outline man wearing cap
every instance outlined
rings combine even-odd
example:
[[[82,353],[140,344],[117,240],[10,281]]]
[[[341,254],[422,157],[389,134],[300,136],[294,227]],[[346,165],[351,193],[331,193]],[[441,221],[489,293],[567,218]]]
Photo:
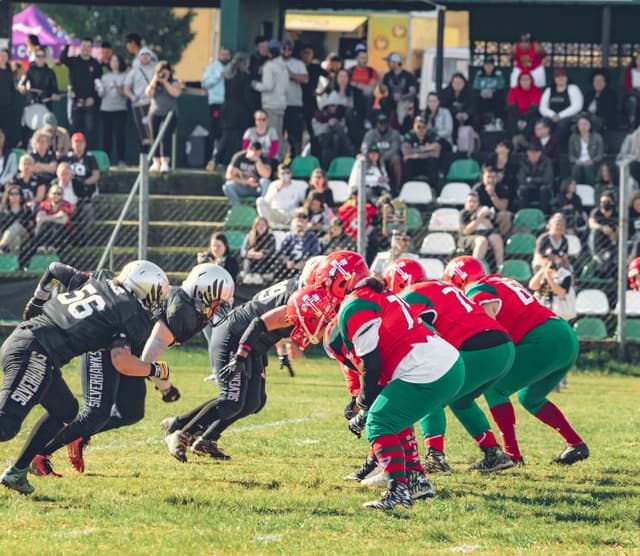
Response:
[[[398,122],[402,122],[405,116],[407,105],[415,102],[417,89],[416,82],[414,75],[402,68],[402,58],[400,54],[396,52],[391,52],[385,59],[390,70],[384,75],[380,88],[383,97],[380,102],[381,109],[387,116],[396,118]]]
[[[95,116],[96,101],[98,97],[94,82],[102,76],[102,69],[99,62],[91,56],[92,46],[92,38],[83,38],[80,43],[80,51],[78,56],[68,56],[69,44],[65,45],[60,56],[60,61],[69,68],[69,79],[72,97],[71,126],[73,130],[84,133],[91,144],[94,142]]]
[[[438,188],[438,167],[441,148],[437,135],[433,130],[427,128],[426,120],[421,116],[417,116],[414,121],[413,129],[403,136],[401,148],[404,160],[404,164],[403,177],[405,181],[410,180],[418,176],[425,176],[431,186]]]
[[[583,104],[583,95],[578,86],[569,83],[567,73],[564,68],[556,68],[554,71],[554,84],[546,88],[543,93],[540,102],[539,111],[542,116],[548,118],[555,124],[554,133],[558,138],[561,145],[565,144],[568,138],[573,118],[581,111]]]
[[[68,131],[63,127],[58,126],[57,119],[53,113],[49,112],[43,117],[43,127],[36,131],[49,137],[51,147],[56,154],[57,158],[63,158],[71,149],[71,144]]]
[[[482,67],[476,74],[473,82],[473,86],[476,108],[480,116],[482,124],[486,125],[494,123],[497,118],[503,119],[506,101],[505,92],[505,80],[500,69],[496,68],[495,64],[495,60],[493,56],[486,56]]]
[[[368,53],[365,45],[359,44],[355,46],[356,61],[356,65],[349,69],[350,81],[351,85],[361,90],[362,92],[366,108],[366,115],[367,120],[372,121],[372,111],[375,98],[374,93],[379,81],[378,75],[375,69],[368,65]]]
[[[262,191],[266,191],[270,182],[271,168],[269,164],[262,156],[262,145],[258,141],[250,144],[246,151],[240,151],[235,154],[227,167],[225,177],[227,181],[223,184],[223,191],[227,197],[230,205],[235,206],[240,205],[240,196],[261,197]]]
[[[353,156],[354,148],[348,135],[345,117],[345,106],[344,101],[336,91],[332,91],[320,104],[320,109],[315,115],[312,120],[313,133],[317,141],[319,158],[323,167],[327,168],[333,159],[342,156]]]
[[[74,191],[79,200],[88,201],[97,191],[97,184],[100,178],[100,172],[95,158],[91,153],[87,151],[87,144],[85,136],[80,132],[76,132],[71,137],[71,149],[64,158],[64,161],[68,162],[73,173]]]
[[[267,220],[272,227],[288,227],[296,210],[301,207],[305,200],[305,189],[297,186],[292,183],[292,173],[289,167],[283,163],[278,166],[278,179],[273,181],[269,186],[264,196],[257,199],[256,204],[257,211],[259,215]]]
[[[553,183],[553,169],[551,161],[547,157],[542,154],[542,146],[538,140],[533,140],[528,144],[526,156],[525,160],[521,162],[520,169],[518,173],[518,189],[517,193],[519,209],[530,208],[535,205],[532,203],[537,203],[546,216],[551,214],[551,201],[553,193],[552,187]]]
[[[125,79],[124,86],[124,94],[130,99],[132,108],[134,122],[136,127],[141,145],[149,146],[151,144],[150,127],[148,124],[148,115],[150,104],[150,98],[145,95],[145,91],[153,77],[157,60],[155,56],[149,48],[143,47],[139,51],[132,67]]]
[[[400,186],[402,182],[402,160],[401,149],[402,137],[399,132],[390,126],[387,115],[380,113],[376,119],[376,126],[365,134],[361,148],[361,152],[366,153],[371,145],[377,145],[380,155],[380,159],[384,163],[388,173],[391,178],[391,185],[397,190]]]
[[[207,89],[210,120],[210,131],[207,141],[207,152],[211,154],[211,161],[215,159],[214,153],[216,149],[216,145],[221,136],[220,120],[221,114],[221,109],[225,95],[224,78],[222,74],[231,58],[231,52],[229,48],[221,46],[218,51],[218,55],[217,59],[210,62],[205,69],[201,83],[203,88]]]

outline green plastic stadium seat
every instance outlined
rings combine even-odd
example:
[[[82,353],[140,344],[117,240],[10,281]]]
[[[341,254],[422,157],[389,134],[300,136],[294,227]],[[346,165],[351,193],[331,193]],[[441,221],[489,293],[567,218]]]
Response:
[[[546,220],[544,214],[541,210],[534,208],[520,209],[516,214],[513,223],[513,229],[526,228],[533,232],[538,232],[543,230],[546,225]]]
[[[58,255],[54,254],[36,254],[32,256],[27,267],[27,272],[40,274],[44,272],[48,267],[50,263],[60,261]]]
[[[407,210],[407,229],[410,231],[415,231],[421,229],[423,225],[422,215],[418,209],[414,207],[409,207]]]
[[[355,158],[351,157],[337,157],[331,161],[327,174],[327,179],[347,179],[350,177],[353,166],[355,162]]]
[[[224,225],[225,229],[250,229],[252,226],[254,221],[257,216],[257,210],[252,206],[242,205],[231,207],[225,218]]]
[[[525,285],[528,283],[532,275],[530,266],[528,262],[521,260],[507,260],[500,266],[499,271],[503,276],[511,278]]]
[[[446,177],[448,182],[475,182],[479,180],[480,176],[480,167],[477,161],[470,159],[462,159],[460,160],[456,160],[451,164]]]
[[[626,337],[627,341],[635,343],[640,343],[640,319],[625,319],[625,327]]]
[[[101,150],[90,150],[89,152],[95,157],[97,162],[99,171],[102,172],[106,172],[109,170],[111,163],[109,157],[107,153]]]
[[[18,148],[14,148],[13,151],[15,154],[16,158],[16,162],[19,164],[21,157],[27,153],[28,152],[24,149]]]
[[[506,246],[505,253],[506,256],[531,256],[534,254],[536,242],[536,238],[532,234],[522,233],[516,233],[508,239]]]
[[[298,156],[294,158],[290,165],[293,178],[308,178],[315,169],[321,167],[319,160],[314,156],[309,155],[304,157]]]
[[[607,330],[604,322],[600,318],[590,317],[579,319],[574,325],[575,331],[579,339],[586,340],[601,340],[607,338]]]
[[[482,259],[481,261],[485,270],[486,273],[489,274],[491,273],[491,267],[489,263],[486,260]]]
[[[602,278],[595,275],[595,261],[589,261],[583,268],[578,281],[582,287],[602,287],[610,285],[614,283],[615,277],[607,278]]]
[[[227,238],[229,245],[229,250],[238,252],[242,247],[246,233],[241,231],[225,231],[225,235]]]
[[[0,272],[14,272],[19,270],[19,265],[18,256],[11,254],[0,254]]]

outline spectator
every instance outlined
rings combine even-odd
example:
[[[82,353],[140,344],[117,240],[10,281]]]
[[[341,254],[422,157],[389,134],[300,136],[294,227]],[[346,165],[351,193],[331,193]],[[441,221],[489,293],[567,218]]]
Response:
[[[537,140],[541,145],[543,155],[550,159],[552,163],[554,174],[559,174],[560,147],[558,137],[551,134],[551,122],[546,118],[542,118],[535,123],[534,130],[534,141]]]
[[[596,131],[609,130],[617,129],[618,115],[618,101],[616,93],[608,84],[608,77],[605,69],[597,69],[592,74],[592,89],[587,92],[584,98],[583,110],[590,115],[593,126]]]
[[[600,273],[601,277],[606,277],[612,269],[612,265],[615,265],[618,228],[618,215],[614,198],[608,195],[604,194],[599,198],[599,205],[593,209],[589,217],[588,223],[590,232],[589,241],[589,246],[595,260],[601,266]],[[611,276],[615,276],[614,272]]]
[[[632,64],[625,70],[623,77],[623,88],[625,92],[623,100],[623,123],[626,128],[631,131],[637,128],[640,121],[640,54],[636,54]]]
[[[573,320],[576,316],[576,294],[575,294],[573,273],[567,257],[552,256],[530,279],[528,286],[540,303],[565,320]]]
[[[310,192],[307,196],[303,207],[307,215],[308,219],[307,227],[314,232],[319,239],[323,235],[329,230],[330,223],[334,216],[333,211],[324,203],[322,193]]]
[[[404,202],[397,198],[393,198],[388,194],[384,194],[378,198],[376,205],[379,213],[382,217],[382,221],[381,234],[386,238],[391,237],[394,232],[403,233],[407,233],[407,207]]]
[[[37,177],[40,183],[44,183],[47,187],[55,176],[57,165],[57,158],[50,144],[49,136],[41,133],[35,133],[31,140],[31,145],[32,149],[30,153],[34,161],[34,165],[33,170]]]
[[[371,276],[381,279],[385,268],[393,261],[401,257],[406,258],[419,258],[415,255],[408,252],[411,245],[411,237],[405,232],[392,231],[390,250],[378,252],[370,267]]]
[[[141,63],[139,56],[140,52],[142,49],[142,39],[140,35],[136,33],[130,33],[125,36],[125,47],[127,51],[132,57],[132,61],[131,66],[135,68],[135,67]]]
[[[321,110],[317,112],[312,121],[313,130],[319,149],[318,154],[323,167],[328,167],[333,159],[340,156],[352,156],[354,153],[354,148],[348,136],[345,119],[345,112],[343,102],[337,92],[333,92],[321,103]]]
[[[87,151],[87,144],[85,136],[81,133],[77,132],[72,135],[71,140],[72,148],[65,158],[68,163],[73,174],[74,191],[79,200],[87,201],[97,193],[97,185],[100,178],[100,173],[96,159],[91,153]]]
[[[503,236],[507,235],[511,227],[512,217],[512,213],[509,209],[515,210],[515,207],[510,207],[509,193],[505,185],[498,183],[498,175],[493,167],[485,165],[482,170],[481,181],[471,189],[478,197],[480,207],[481,206],[487,207],[495,212],[495,223]]]
[[[628,240],[631,247],[631,252],[630,257],[635,258],[639,256],[640,250],[640,190],[637,190],[632,193],[629,203],[628,214]]]
[[[271,169],[268,163],[262,156],[262,145],[257,142],[250,145],[247,151],[240,151],[235,154],[227,167],[225,177],[226,181],[223,186],[223,191],[227,197],[230,205],[235,206],[240,205],[240,196],[244,196],[261,197],[262,191],[266,191],[269,184],[269,178],[271,174]]]
[[[379,113],[376,119],[376,126],[365,134],[361,149],[365,154],[372,145],[376,145],[380,154],[380,158],[391,178],[391,184],[395,191],[398,191],[402,183],[402,162],[401,149],[402,137],[398,131],[389,126],[388,118],[385,114]]]
[[[438,161],[441,151],[441,147],[436,133],[433,129],[428,129],[425,120],[421,116],[417,116],[414,121],[413,129],[404,135],[401,147],[404,160],[404,164],[403,175],[405,180],[410,180],[420,176],[426,176],[428,181],[432,186],[437,188],[438,184]]]
[[[572,178],[566,178],[561,183],[559,193],[553,202],[553,210],[564,217],[566,228],[579,236],[583,237],[586,231],[587,222],[581,199],[577,194],[576,189],[576,181]]]
[[[377,144],[374,143],[369,146],[365,155],[366,159],[365,174],[365,179],[367,199],[375,205],[379,197],[384,194],[392,192],[389,184],[389,180],[384,163],[381,161],[380,154]],[[357,166],[355,165],[350,178],[349,183],[355,185],[354,182]]]
[[[25,199],[19,186],[12,184],[5,188],[2,197],[2,206],[0,209],[0,254],[10,253],[18,256],[22,247],[27,240],[34,226],[33,212],[27,204]]]
[[[159,156],[154,155],[154,161],[148,171],[169,172],[170,168],[172,137],[177,125],[177,98],[182,94],[182,85],[174,78],[172,66],[166,61],[159,61],[155,67],[154,74],[145,91],[145,95],[151,99],[148,117],[152,140],[156,138],[165,119],[169,116],[169,121],[166,126],[164,134],[159,146]]]
[[[210,62],[205,69],[201,84],[207,90],[209,113],[209,122],[210,126],[209,133],[207,140],[207,153],[210,153],[212,169],[215,169],[217,151],[219,142],[221,137],[221,128],[220,123],[222,106],[224,102],[225,94],[223,73],[231,59],[231,49],[221,46],[218,51],[218,55],[217,59]]]
[[[437,93],[431,91],[427,98],[427,107],[425,112],[425,116],[429,129],[433,130],[437,136],[443,152],[448,152],[452,150],[453,140],[453,119],[450,110],[442,106]]]
[[[209,263],[213,263],[218,265],[225,269],[231,276],[235,284],[239,271],[239,266],[235,257],[231,254],[227,237],[223,233],[215,232],[211,235],[208,251],[197,253],[197,264]]]
[[[439,98],[442,106],[450,111],[453,119],[453,140],[457,142],[458,130],[461,126],[473,126],[475,117],[473,103],[473,94],[465,76],[461,73],[457,72],[452,76],[448,86],[442,92]]]
[[[526,32],[519,37],[518,42],[514,44],[512,51],[513,62],[514,68],[510,77],[510,84],[513,88],[518,82],[519,75],[523,73],[530,74],[536,86],[542,89],[546,84],[546,79],[545,70],[543,63],[546,53],[542,44],[533,41],[530,33]]]
[[[258,214],[266,219],[271,227],[288,227],[295,211],[304,203],[305,197],[305,191],[296,185],[292,183],[292,173],[289,167],[283,163],[278,166],[278,178],[269,185],[264,196],[257,199],[256,206]]]
[[[403,69],[402,64],[402,56],[396,52],[391,52],[385,59],[390,70],[384,74],[380,87],[380,91],[383,96],[380,102],[380,106],[383,113],[396,122],[402,122],[406,114],[406,107],[411,104],[415,105],[417,89],[416,81],[413,74]]]
[[[570,137],[568,154],[571,167],[571,175],[578,183],[594,185],[598,166],[602,162],[604,155],[604,142],[601,135],[591,129],[591,122],[588,115],[581,115],[577,121],[577,131]]]
[[[101,69],[103,74],[111,71],[111,58],[113,55],[113,49],[111,43],[107,41],[102,41],[100,45],[101,57],[100,61],[101,63]],[[125,71],[126,67],[123,58],[122,63],[123,71]]]
[[[342,221],[339,217],[335,217],[331,220],[328,232],[321,238],[320,243],[323,254],[329,254],[337,250],[350,250],[355,251],[356,247],[353,239],[345,233]]]
[[[57,79],[55,74],[51,68],[47,65],[47,51],[43,46],[37,46],[35,52],[35,56],[34,61],[30,62],[27,72],[23,75],[18,84],[18,91],[22,94],[28,94],[27,104],[40,103],[44,104],[51,111],[53,101],[59,100]]]
[[[492,55],[485,56],[483,65],[476,74],[473,81],[474,101],[480,120],[480,124],[485,128],[488,124],[494,130],[498,119],[502,120],[504,117],[505,101],[505,80],[500,69],[496,68],[495,63],[495,59]],[[502,129],[501,124],[498,128]]]
[[[72,96],[71,121],[71,126],[74,132],[83,132],[91,145],[95,142],[94,134],[95,126],[95,106],[97,94],[94,81],[101,78],[102,72],[99,62],[91,56],[92,42],[91,38],[83,38],[80,43],[80,52],[78,56],[69,57],[68,53],[69,45],[65,46],[60,55],[60,61],[69,68],[69,78]]]
[[[287,93],[289,86],[289,73],[288,68],[283,59],[278,56],[281,46],[279,41],[272,39],[268,44],[273,57],[262,66],[262,81],[251,81],[252,87],[261,93],[261,105],[277,134],[279,149],[275,158],[280,159],[284,156],[284,117],[287,106]]]
[[[272,166],[274,162],[278,160],[278,153],[280,144],[277,131],[269,125],[268,116],[264,110],[259,110],[254,113],[254,118],[255,126],[248,128],[243,135],[242,146],[242,150],[247,150],[250,144],[257,142],[261,143],[263,152],[265,157],[270,159]]]
[[[478,194],[471,191],[466,197],[464,207],[460,214],[460,245],[464,250],[471,249],[473,256],[484,261],[490,246],[492,249],[496,265],[498,268],[504,261],[504,245],[503,238],[495,227],[496,215],[495,207],[481,206]]]
[[[315,168],[312,173],[309,180],[309,188],[307,192],[307,196],[310,192],[318,193],[322,196],[322,200],[325,205],[332,209],[336,207],[332,191],[329,187],[325,172],[320,168]]]
[[[617,165],[614,163],[604,161],[599,167],[594,188],[595,198],[599,198],[605,192],[617,200],[619,185],[619,174]]]
[[[36,216],[36,221],[34,242],[31,251],[34,249],[38,252],[57,253],[61,247],[65,246],[71,224],[71,218],[74,212],[74,207],[62,198],[63,193],[62,188],[57,185],[53,184],[49,189],[47,198],[40,203]]]
[[[52,183],[62,188],[63,194],[62,196],[64,201],[66,201],[74,207],[74,209],[77,208],[78,202],[78,197],[75,190],[73,172],[69,163],[67,162],[61,162],[58,166],[56,173],[57,178]]]
[[[50,144],[57,158],[62,158],[71,148],[70,136],[67,129],[58,125],[57,119],[53,113],[49,112],[43,117],[43,127],[35,133],[42,133],[48,136]]]
[[[528,144],[526,158],[522,163],[518,175],[518,207],[521,209],[533,207],[535,202],[546,215],[550,214],[551,208],[553,177],[553,170],[551,160],[542,154],[542,148],[539,142],[533,141]]]
[[[312,44],[304,44],[301,51],[301,58],[306,67],[309,78],[308,82],[302,86],[303,96],[303,109],[306,128],[311,135],[312,133],[312,127],[311,122],[314,115],[318,110],[318,105],[316,93],[320,78],[328,73],[320,66],[320,64],[314,61],[314,52]]]
[[[349,199],[337,208],[337,214],[343,224],[344,230],[354,241],[357,241],[358,229],[357,188],[351,188],[351,194]],[[365,207],[365,227],[366,233],[370,233],[373,220],[378,214],[377,208],[371,203],[366,200]]]
[[[327,99],[333,92],[337,93],[338,97],[342,101],[345,112],[345,118],[349,137],[353,145],[360,145],[364,133],[366,108],[363,95],[361,90],[351,85],[349,72],[343,69],[339,69],[337,74],[334,88],[326,95],[322,96],[321,104],[325,103]]]
[[[13,181],[17,173],[17,161],[15,153],[9,150],[4,130],[0,128],[0,192],[4,191],[6,185]]]
[[[300,60],[293,57],[293,43],[289,40],[284,40],[281,46],[279,59],[287,66],[289,74],[287,91],[286,95],[287,105],[284,117],[283,128],[286,133],[290,148],[290,155],[292,159],[299,155],[302,151],[302,141],[304,129],[303,97],[302,86],[308,83],[309,77],[305,64]]]
[[[301,271],[307,259],[313,256],[320,254],[320,246],[315,233],[307,228],[307,215],[301,208],[294,216],[291,222],[291,230],[285,235],[279,252],[283,257],[287,271]]]
[[[411,130],[413,122],[415,118],[417,110],[415,105],[407,105],[406,113],[403,121],[399,123],[398,130],[401,136]]]
[[[568,258],[568,240],[565,234],[566,230],[566,222],[562,213],[554,213],[549,219],[547,226],[547,231],[539,236],[536,241],[536,245],[533,262],[533,267],[536,269],[546,266],[549,262],[553,262],[556,257],[562,259]]]
[[[511,136],[520,135],[524,138],[528,137],[531,133],[535,120],[539,117],[539,106],[542,93],[540,89],[534,85],[530,74],[526,73],[521,73],[516,86],[510,89],[507,98],[507,131]]]
[[[6,48],[0,48],[0,129],[7,131],[13,129],[13,124],[15,117],[14,102],[15,104],[15,85],[14,76],[9,61],[10,54]]]
[[[576,85],[569,83],[567,74],[565,68],[556,68],[554,71],[554,84],[546,88],[541,96],[539,111],[542,116],[550,119],[555,125],[554,133],[558,138],[561,145],[565,144],[568,137],[573,119],[580,111],[583,105],[583,96],[581,91]]]
[[[273,256],[276,250],[276,241],[274,236],[270,229],[268,221],[265,218],[258,216],[254,221],[251,229],[245,238],[240,253],[242,261],[243,279],[243,284],[263,284],[265,280],[264,275],[271,270],[273,262]]]
[[[37,48],[41,46],[38,35],[34,34],[27,34],[26,44],[27,56],[29,63],[35,61]]]
[[[319,80],[316,92],[319,101],[325,96],[328,95],[331,91],[336,90],[337,73],[342,69],[342,61],[339,55],[334,52],[330,52],[321,64],[322,69],[326,72],[326,75],[322,75]],[[346,74],[350,77],[349,73]]]
[[[125,128],[127,112],[127,98],[124,91],[124,85],[126,76],[124,59],[120,55],[113,54],[108,60],[110,73],[104,73],[96,85],[98,93],[101,98],[100,112],[102,117],[103,144],[103,150],[109,155],[111,160],[117,161],[119,166],[125,166]],[[114,148],[114,142],[118,148]]]
[[[372,122],[372,111],[375,99],[374,93],[378,84],[379,78],[375,69],[368,65],[368,53],[365,45],[359,44],[355,47],[356,61],[356,65],[349,69],[350,81],[351,85],[358,89],[362,92],[364,113],[363,117]]]
[[[640,184],[640,125],[636,130],[626,136],[624,140],[617,158],[620,161],[629,160],[629,170],[631,177],[635,180],[636,184]]]
[[[249,66],[250,80],[258,82],[262,80],[262,70],[265,63],[272,58],[269,46],[269,41],[264,35],[257,35],[254,40],[254,51],[250,56]],[[252,105],[257,109],[264,108],[261,104],[260,94],[254,90],[252,93],[253,99]]]
[[[512,144],[507,140],[500,140],[497,144],[492,154],[488,158],[486,164],[494,169],[497,175],[497,183],[502,185],[507,189],[511,205],[515,200],[517,192],[519,164],[517,157],[512,152]]]
[[[19,165],[19,172],[12,183],[21,187],[22,195],[29,205],[37,208],[44,199],[47,191],[47,184],[38,177],[34,172],[35,162],[31,155],[25,154],[20,158]]]
[[[151,137],[149,128],[147,124],[148,115],[150,104],[150,99],[145,93],[147,87],[153,77],[157,60],[152,52],[149,48],[145,47],[139,50],[134,61],[133,67],[126,76],[124,86],[124,92],[131,102],[133,117],[141,147],[146,149],[151,143]],[[137,44],[133,41],[126,44],[128,49],[130,44],[132,47]]]
[[[250,116],[253,112],[253,100],[250,87],[249,64],[249,57],[246,53],[238,52],[233,57],[228,66],[223,73],[225,80],[225,99],[221,112],[221,120],[222,134],[220,146],[219,162],[224,165],[229,164],[231,157],[241,149],[243,133],[250,124]]]

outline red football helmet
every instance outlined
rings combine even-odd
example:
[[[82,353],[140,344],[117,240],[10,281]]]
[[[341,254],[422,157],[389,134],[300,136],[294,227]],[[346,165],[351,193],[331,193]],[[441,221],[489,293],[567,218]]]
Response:
[[[443,280],[451,283],[458,288],[464,290],[467,285],[477,282],[486,275],[486,271],[482,262],[477,258],[470,256],[460,256],[451,260],[447,265],[444,271]]]
[[[628,277],[629,285],[630,289],[635,290],[640,290],[640,257],[636,258],[629,263],[628,270]]]
[[[335,305],[334,301],[325,290],[312,286],[306,286],[295,292],[289,299],[287,306],[287,318],[294,327],[289,337],[300,349],[304,349],[311,343],[316,344],[322,341],[324,328],[335,315]]]
[[[425,270],[422,264],[417,260],[407,257],[403,257],[391,262],[385,269],[383,273],[383,278],[388,289],[394,293],[398,293],[405,288],[413,284],[426,281],[428,278]]]
[[[365,280],[369,277],[369,270],[363,257],[355,252],[346,250],[340,250],[332,253],[325,258],[315,269],[315,285],[326,289],[339,303],[361,282]]]

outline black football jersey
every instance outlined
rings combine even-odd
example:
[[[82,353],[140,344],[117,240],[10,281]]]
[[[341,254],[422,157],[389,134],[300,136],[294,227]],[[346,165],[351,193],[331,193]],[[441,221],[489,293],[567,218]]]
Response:
[[[111,281],[99,281],[93,278],[86,281],[82,287],[59,295],[45,304],[43,314],[29,321],[33,334],[45,350],[54,364],[61,367],[74,357],[83,353],[110,348],[115,339],[126,339],[131,345],[133,353],[139,353],[150,334],[152,327],[152,321],[140,302],[135,296]]]
[[[181,287],[173,287],[171,291],[168,301],[166,310],[161,319],[167,326],[175,338],[175,343],[179,344],[184,343],[203,330],[209,321],[203,314],[197,311],[189,295]]]

